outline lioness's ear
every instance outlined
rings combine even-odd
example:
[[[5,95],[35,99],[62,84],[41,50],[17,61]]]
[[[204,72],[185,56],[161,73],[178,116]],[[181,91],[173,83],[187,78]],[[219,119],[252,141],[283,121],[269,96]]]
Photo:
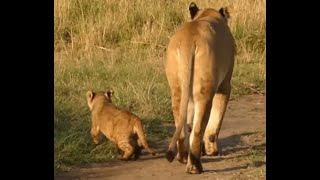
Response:
[[[199,9],[195,3],[193,2],[191,2],[189,6],[189,10],[190,14],[192,20],[193,19],[199,10]]]
[[[225,8],[220,8],[219,11],[220,14],[227,19],[230,18],[230,15],[227,7],[223,7]]]
[[[108,98],[111,98],[113,95],[113,90],[109,90],[109,92],[108,90],[106,94]]]
[[[94,96],[94,92],[90,91],[89,90],[86,94],[87,100],[90,101],[92,100]]]

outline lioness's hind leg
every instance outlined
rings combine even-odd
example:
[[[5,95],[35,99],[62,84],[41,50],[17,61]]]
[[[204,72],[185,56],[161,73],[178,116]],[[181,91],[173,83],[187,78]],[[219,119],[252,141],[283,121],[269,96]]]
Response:
[[[174,84],[171,88],[171,92],[172,96],[171,101],[172,99],[172,110],[174,118],[175,123],[175,127],[177,128],[179,116],[180,107],[181,97],[181,90],[179,86],[175,85]],[[166,158],[169,158],[171,162],[174,158],[174,157],[176,153],[177,160],[182,163],[184,163],[185,149],[184,147],[185,133],[182,131],[180,136],[177,142],[177,147],[178,152],[175,152]]]
[[[188,127],[184,126],[179,138],[177,142],[177,154],[176,156],[177,160],[181,163],[186,163],[187,161],[188,149],[186,149],[185,144],[189,144],[187,143],[186,142],[187,128]],[[181,96],[180,88],[177,88],[172,90],[172,106],[175,123],[175,126],[177,129],[178,123],[179,114],[180,106],[181,99],[180,94]]]
[[[201,156],[201,138],[201,130],[202,122],[205,117],[206,109],[207,104],[209,100],[201,95],[200,94],[201,98],[198,99],[200,100],[195,100],[195,109],[193,125],[192,130],[190,136],[190,147],[186,171],[187,172],[191,174],[198,174],[203,172],[203,169],[202,164],[200,160]]]
[[[177,159],[179,162],[184,164],[187,163],[188,158],[189,146],[189,140],[191,129],[192,131],[194,112],[194,107],[193,100],[191,99],[189,99],[188,105],[187,124],[184,125],[181,135],[178,141],[178,150]]]
[[[189,140],[188,139],[189,137],[188,128],[186,124],[183,128],[183,129],[177,143],[178,147],[177,159],[179,162],[184,164],[187,163],[188,153]]]
[[[205,150],[206,154],[209,155],[214,156],[219,154],[218,143],[218,138],[220,130],[224,116],[228,102],[230,96],[231,88],[230,84],[231,83],[227,82],[221,85],[218,90],[213,99],[211,111],[208,124],[207,125],[204,136]]]

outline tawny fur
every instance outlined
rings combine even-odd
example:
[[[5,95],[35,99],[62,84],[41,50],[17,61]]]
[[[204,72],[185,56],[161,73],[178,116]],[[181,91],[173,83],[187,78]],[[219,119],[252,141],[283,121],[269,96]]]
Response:
[[[167,50],[167,59],[165,69],[167,78],[171,91],[172,108],[176,129],[166,155],[167,161],[172,162],[175,156],[181,163],[187,163],[186,172],[194,174],[201,173],[203,170],[201,162],[201,149],[204,145],[206,155],[216,155],[218,151],[217,141],[221,125],[231,91],[231,85],[230,83],[233,71],[235,51],[235,46],[234,39],[228,26],[227,21],[230,16],[227,8],[223,8],[216,10],[211,8],[203,9],[199,9],[194,2],[189,5],[190,16],[192,20],[183,24],[171,37]],[[176,149],[176,144],[178,144],[178,152]]]
[[[112,104],[112,91],[104,92],[96,92],[88,91],[86,94],[88,106],[91,111],[92,121],[91,133],[92,139],[95,144],[98,144],[100,140],[100,132],[106,136],[111,142],[117,146],[119,154],[119,159],[124,160],[128,160],[132,157],[136,160],[140,155],[141,149],[145,148],[151,154],[155,155],[155,152],[148,145],[143,131],[143,127],[139,118],[135,115],[128,111],[119,108]]]

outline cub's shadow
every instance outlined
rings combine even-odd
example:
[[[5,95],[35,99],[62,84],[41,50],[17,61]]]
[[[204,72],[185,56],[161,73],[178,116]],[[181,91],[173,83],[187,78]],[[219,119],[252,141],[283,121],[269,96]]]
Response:
[[[165,122],[159,119],[143,119],[140,121],[142,121],[144,128],[145,135],[149,145],[150,146],[157,149],[159,153],[164,153],[166,149],[168,144],[168,140],[173,134],[175,130],[174,124],[173,126],[171,122]]]

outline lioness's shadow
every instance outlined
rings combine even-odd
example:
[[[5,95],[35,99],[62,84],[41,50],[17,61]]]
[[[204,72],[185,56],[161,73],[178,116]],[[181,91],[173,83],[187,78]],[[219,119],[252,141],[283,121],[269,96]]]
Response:
[[[259,132],[244,132],[244,133],[232,135],[224,138],[220,138],[219,141],[219,145],[225,148],[228,147],[233,147],[239,145],[241,145],[242,141],[241,142],[241,137],[246,136],[257,134]]]
[[[225,153],[223,156],[209,157],[207,156],[202,158],[202,163],[208,163],[217,162],[225,160],[237,159],[242,158],[247,158],[252,155],[249,151],[248,153],[242,154],[235,156],[225,157]],[[244,150],[255,149],[261,150],[265,149],[266,145],[267,144],[263,143],[255,146],[251,146],[238,148],[230,149],[233,152]],[[261,161],[254,161],[252,166],[259,167],[265,164],[265,162]],[[231,154],[230,152],[229,154]]]
[[[240,158],[245,158],[250,156],[251,155],[250,153],[242,154],[236,156],[228,157],[228,155],[247,150],[251,149],[260,150],[265,150],[266,146],[266,142],[258,145],[250,146],[242,146],[241,136],[247,136],[259,133],[257,132],[245,132],[247,133],[243,133],[235,135],[230,136],[225,138],[221,138],[218,143],[219,143],[220,147],[222,150],[222,154],[218,156],[214,157],[210,156],[205,156],[202,160],[203,163],[216,162],[223,160],[235,159]],[[255,162],[255,167],[260,166],[264,163],[259,162]]]
[[[245,169],[249,166],[247,165],[240,165],[242,166],[238,166],[221,169],[211,170],[204,170],[204,172],[217,172],[215,173],[222,172],[235,171],[236,170]]]
[[[145,160],[158,159],[165,158],[164,155],[168,147],[169,141],[175,130],[174,124],[170,123],[165,123],[159,119],[142,119],[146,136],[148,140],[149,146],[155,149],[157,153],[156,157],[149,154],[143,151],[139,160]],[[242,137],[247,136],[254,135],[260,132],[246,132],[238,134],[232,135],[224,138],[220,138],[218,142],[219,146],[222,150],[222,155],[213,157],[209,156],[205,156],[201,159],[203,163],[213,162],[217,162],[223,160],[238,158],[244,158],[249,156],[249,154],[242,154],[232,157],[228,157],[228,155],[253,148],[265,149],[265,143],[259,145],[253,146],[243,146]],[[259,165],[262,163],[256,163]]]

